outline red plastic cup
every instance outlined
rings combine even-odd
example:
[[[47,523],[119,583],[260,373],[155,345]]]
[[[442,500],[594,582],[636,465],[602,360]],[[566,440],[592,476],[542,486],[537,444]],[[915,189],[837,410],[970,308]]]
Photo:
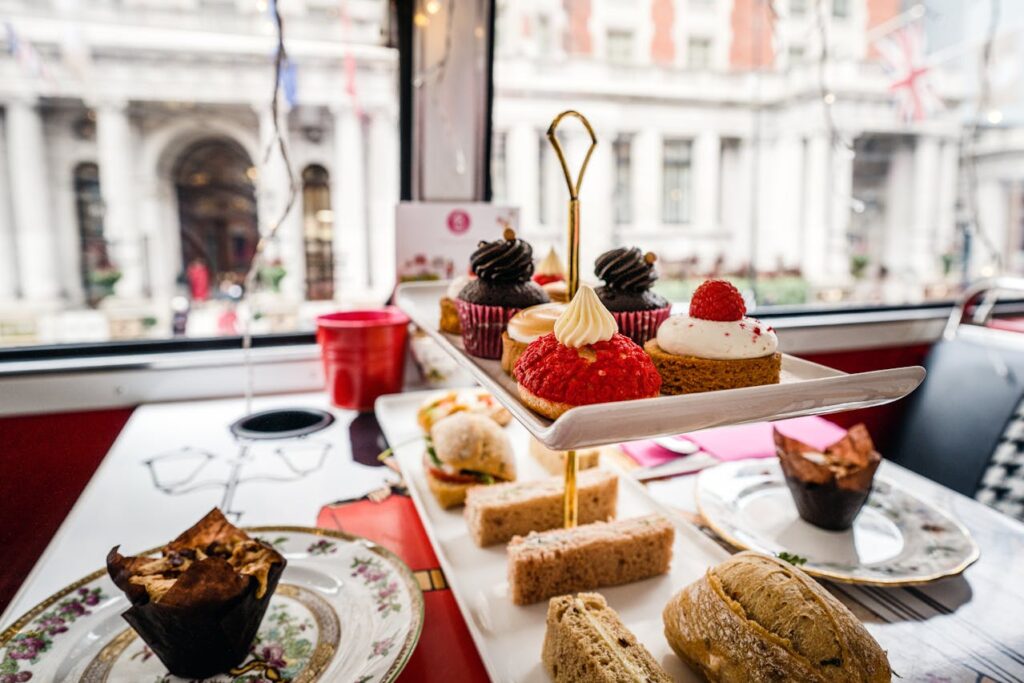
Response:
[[[317,318],[317,340],[321,347],[327,388],[333,404],[338,407],[366,412],[372,411],[375,399],[383,394],[398,393],[402,389],[408,332],[409,318],[394,306],[380,309],[347,311],[322,315]]]

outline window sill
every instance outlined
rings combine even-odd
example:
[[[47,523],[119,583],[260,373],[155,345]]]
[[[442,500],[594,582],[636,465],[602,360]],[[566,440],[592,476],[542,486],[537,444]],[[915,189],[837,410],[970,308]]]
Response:
[[[194,341],[190,350],[188,341],[178,343],[184,350],[146,350],[144,344],[132,345],[137,352],[114,355],[67,355],[55,358],[11,360],[0,363],[0,415],[47,413],[130,406],[155,402],[241,396],[245,390],[244,354],[235,340]],[[853,351],[931,343],[941,336],[950,308],[947,304],[921,307],[871,310],[796,311],[784,309],[759,311],[757,315],[778,330],[782,351],[797,355],[844,351]],[[275,340],[261,337],[252,352],[255,394],[313,391],[321,390],[324,382],[318,349],[311,335],[290,335],[287,344],[268,345]],[[201,348],[216,343],[234,344],[236,348]]]

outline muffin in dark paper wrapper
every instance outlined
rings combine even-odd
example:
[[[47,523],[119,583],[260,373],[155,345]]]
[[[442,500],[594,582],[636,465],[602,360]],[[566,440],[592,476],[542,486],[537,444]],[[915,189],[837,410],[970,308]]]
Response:
[[[872,489],[873,479],[881,460],[864,425],[858,423],[845,436],[822,452],[797,440],[785,436],[775,429],[774,438],[780,463],[799,514],[802,519],[823,529],[838,531],[849,529],[866,501]]]
[[[286,564],[285,558],[275,550],[230,524],[218,509],[214,509],[195,525],[161,549],[159,557],[136,556],[124,557],[115,546],[107,556],[107,570],[115,584],[124,592],[133,605],[122,616],[159,658],[173,675],[189,679],[202,679],[227,671],[245,659]]]

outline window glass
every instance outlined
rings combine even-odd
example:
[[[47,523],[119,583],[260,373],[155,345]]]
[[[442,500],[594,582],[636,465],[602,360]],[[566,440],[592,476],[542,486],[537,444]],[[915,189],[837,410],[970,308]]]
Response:
[[[692,190],[691,161],[691,142],[686,140],[666,140],[663,145],[662,174],[663,178],[662,201],[662,221],[667,224],[678,224],[690,222],[690,210]]]
[[[633,33],[630,31],[618,30],[612,30],[607,33],[607,62],[614,64],[627,64],[633,61]]]
[[[617,137],[614,142],[615,168],[615,186],[614,190],[615,214],[615,221],[617,225],[626,225],[633,222],[632,155],[632,140],[630,135],[625,134]]]
[[[348,303],[383,300],[389,288],[369,264],[368,245],[389,243],[377,235],[393,229],[393,206],[398,197],[397,54],[381,41],[386,6],[383,0],[278,0],[289,57],[280,80],[279,127],[286,143],[291,174],[275,148],[267,154],[275,129],[270,104],[274,82],[275,28],[272,0],[5,0],[0,11],[0,347],[141,338],[204,337],[238,333],[237,306],[258,239],[278,221],[290,200],[293,208],[267,247],[259,273],[256,332],[267,333],[310,330],[317,314]],[[391,157],[396,158],[388,174],[379,170]]]
[[[933,0],[918,3],[787,0],[732,0],[725,2],[653,0],[631,12],[621,0],[569,0],[559,3],[499,2],[503,47],[495,54],[495,128],[544,130],[558,111],[576,108],[591,119],[600,140],[580,192],[584,257],[618,246],[635,246],[657,253],[662,292],[682,300],[703,277],[733,278],[756,304],[863,305],[949,300],[970,280],[997,273],[1024,273],[1024,186],[1018,169],[1024,168],[1024,60],[1017,28],[1024,24],[1024,3],[1002,3],[992,22],[992,4]],[[541,135],[539,154],[509,156],[503,173],[516,180],[507,201],[542,207],[522,213],[525,233],[541,253],[551,244],[564,251],[564,182],[538,159],[550,158],[550,146]],[[556,37],[547,48],[528,30],[542,14]],[[622,54],[613,45],[632,35],[630,69],[617,68]]]
[[[688,42],[688,66],[692,69],[707,69],[711,64],[711,39],[700,37],[691,37]]]

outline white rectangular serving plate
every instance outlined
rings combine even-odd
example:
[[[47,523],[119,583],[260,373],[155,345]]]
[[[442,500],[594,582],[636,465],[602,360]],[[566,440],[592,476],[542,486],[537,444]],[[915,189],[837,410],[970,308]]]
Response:
[[[430,391],[383,396],[377,400],[374,413],[397,459],[418,512],[489,675],[495,683],[539,683],[549,681],[541,663],[541,651],[546,628],[547,601],[528,606],[515,606],[509,599],[505,546],[478,548],[470,538],[461,508],[447,511],[441,508],[427,486],[422,461],[425,446],[416,419],[417,408],[428,398],[439,393]],[[654,499],[634,479],[619,473],[618,518],[626,518],[655,513],[665,514],[677,527],[670,573],[628,585],[599,589],[627,626],[677,682],[701,680],[676,657],[663,634],[662,611],[672,595],[704,574],[705,570],[728,557],[728,553]],[[528,453],[528,432],[513,421],[507,428],[516,454],[519,480],[541,479],[550,476]]]
[[[917,366],[849,374],[784,354],[780,384],[575,407],[553,421],[534,412],[521,402],[515,381],[501,369],[499,361],[475,358],[466,353],[460,336],[439,332],[439,300],[446,292],[447,282],[403,283],[396,291],[396,304],[481,384],[496,397],[533,436],[553,450],[566,450],[682,433],[711,427],[839,412],[885,404],[900,399],[914,390],[924,379],[925,369]]]

